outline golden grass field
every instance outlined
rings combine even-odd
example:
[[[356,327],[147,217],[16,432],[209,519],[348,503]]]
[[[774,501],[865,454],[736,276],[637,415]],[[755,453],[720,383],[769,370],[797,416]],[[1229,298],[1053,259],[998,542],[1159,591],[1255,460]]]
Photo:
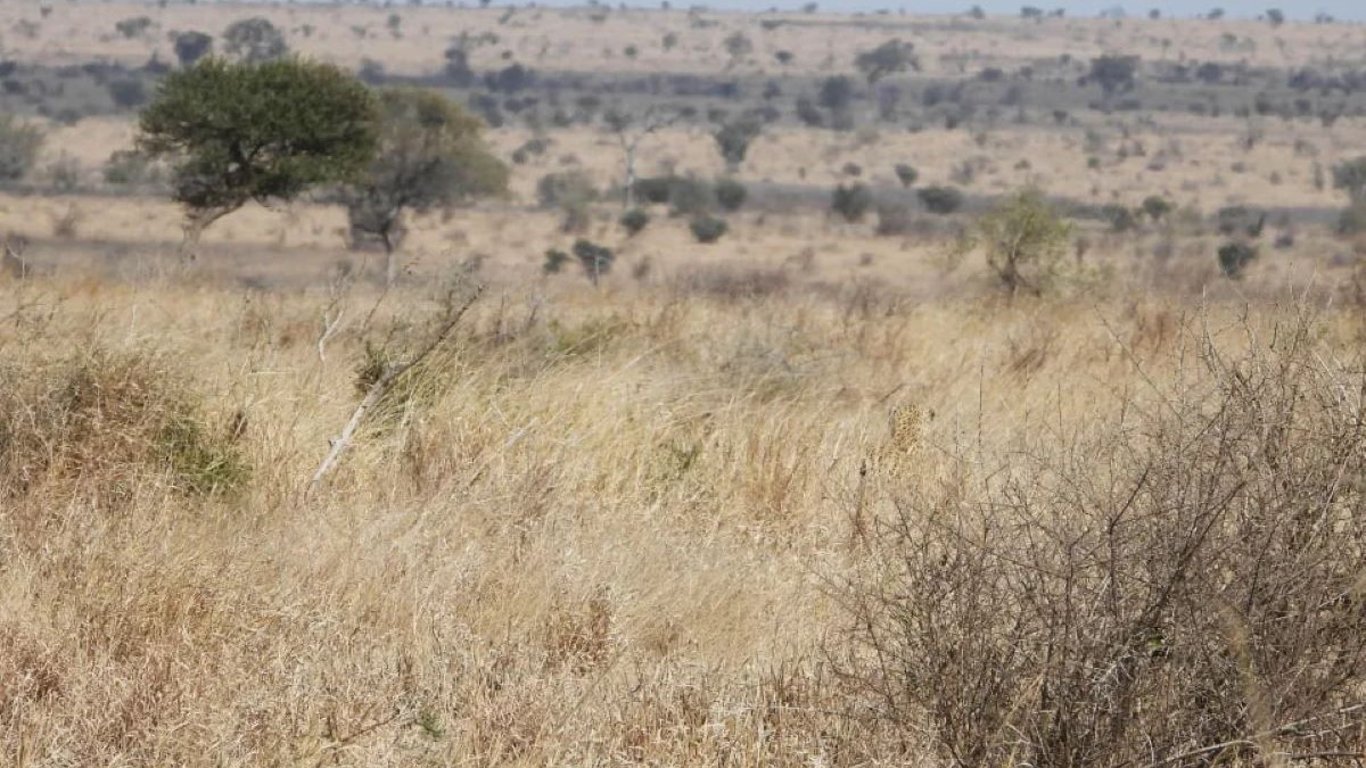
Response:
[[[885,237],[809,210],[738,213],[720,244],[696,245],[683,222],[661,218],[634,240],[619,233],[616,204],[599,204],[586,236],[619,249],[616,269],[597,287],[576,274],[542,275],[542,253],[567,242],[558,213],[534,208],[536,180],[553,170],[584,168],[604,187],[620,176],[621,153],[613,136],[579,127],[551,133],[547,154],[514,169],[510,199],[415,218],[400,257],[408,274],[391,291],[337,271],[381,257],[347,252],[345,212],[329,205],[249,206],[210,228],[198,266],[176,264],[181,209],[154,196],[94,194],[0,194],[0,234],[26,236],[36,274],[0,282],[0,766],[934,766],[954,763],[935,742],[932,717],[887,718],[875,693],[896,671],[849,675],[866,662],[850,590],[887,577],[880,525],[919,500],[995,499],[996,483],[1036,457],[1226,385],[1196,361],[1281,359],[1287,329],[1303,327],[1312,358],[1342,390],[1332,406],[1357,416],[1359,446],[1366,353],[1366,248],[1323,227],[1293,226],[1293,247],[1266,250],[1241,282],[1221,277],[1213,253],[1222,239],[1194,223],[1111,235],[1091,226],[1082,277],[1058,295],[1010,300],[996,291],[979,254],[957,256],[949,237]],[[578,12],[452,10],[57,2],[34,39],[6,35],[6,56],[52,63],[170,56],[166,30],[220,27],[247,13],[276,18],[299,51],[353,66],[366,56],[404,74],[434,69],[450,36],[496,30],[506,47],[541,68],[617,70],[625,59],[602,51],[637,42],[640,68],[676,71],[771,67],[771,50],[791,48],[805,73],[844,71],[849,54],[887,38],[886,30],[823,14],[766,33],[753,61],[728,62],[719,42],[736,26],[758,33],[758,17],[721,14],[719,27],[690,29],[684,12],[614,12],[601,24]],[[1122,140],[1168,150],[1168,170],[1154,175],[1140,156],[1088,170],[1083,127],[1006,126],[986,132],[881,129],[877,137],[788,128],[763,135],[738,173],[742,180],[833,186],[850,160],[890,184],[895,162],[911,162],[931,184],[974,155],[991,165],[972,191],[996,195],[1031,183],[1064,198],[1135,205],[1156,192],[1205,215],[1225,205],[1341,207],[1341,193],[1314,188],[1310,170],[1362,152],[1363,121],[1264,123],[1264,140],[1248,155],[1239,142],[1247,120],[1160,115]],[[892,16],[936,73],[969,54],[974,67],[1070,52],[1079,58],[1113,50],[1215,57],[1224,31],[1257,41],[1248,61],[1279,66],[1361,50],[1365,27],[1070,21],[1038,26],[998,19],[980,29]],[[364,426],[339,466],[314,488],[308,481],[363,395],[366,362],[413,354],[457,297],[485,289],[453,332]],[[74,157],[94,186],[107,155],[132,144],[132,120],[104,116],[50,129],[47,158]],[[655,135],[642,148],[642,174],[668,166],[710,177],[724,170],[708,135],[680,130]],[[162,33],[145,42],[114,38],[115,20],[150,14]],[[512,127],[487,136],[504,157],[533,135]],[[1123,447],[1086,457],[1098,477],[1130,456]],[[36,14],[27,2],[0,5],[0,29]],[[890,417],[913,404],[924,416],[895,430]],[[1363,496],[1359,461],[1338,484]],[[1240,754],[1234,764],[1285,764],[1281,757]],[[403,15],[404,40],[387,34],[388,13]],[[656,43],[670,29],[684,38],[672,53]]]

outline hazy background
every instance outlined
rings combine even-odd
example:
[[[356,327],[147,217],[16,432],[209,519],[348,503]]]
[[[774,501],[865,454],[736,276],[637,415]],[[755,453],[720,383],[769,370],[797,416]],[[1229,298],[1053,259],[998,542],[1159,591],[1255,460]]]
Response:
[[[1344,20],[1366,20],[1366,3],[1362,0],[1320,0],[1316,2],[1260,2],[1205,0],[1155,0],[1151,2],[1119,3],[1112,0],[916,0],[909,2],[893,0],[826,0],[818,4],[823,10],[850,12],[905,9],[906,13],[919,14],[959,13],[976,4],[993,14],[1018,14],[1021,5],[1034,5],[1045,9],[1066,8],[1068,15],[1089,16],[1118,7],[1123,8],[1130,16],[1143,17],[1154,7],[1167,15],[1190,17],[1203,14],[1216,7],[1222,7],[1229,16],[1256,17],[1269,8],[1279,8],[1293,19],[1311,19],[1322,11]],[[747,10],[794,9],[805,5],[805,0],[707,0],[701,4],[713,9]],[[557,6],[585,5],[581,0],[539,0],[538,5]],[[657,2],[637,2],[625,3],[637,7],[659,7]],[[674,0],[674,8],[686,8],[691,4],[688,0]],[[509,5],[505,1],[494,5]]]

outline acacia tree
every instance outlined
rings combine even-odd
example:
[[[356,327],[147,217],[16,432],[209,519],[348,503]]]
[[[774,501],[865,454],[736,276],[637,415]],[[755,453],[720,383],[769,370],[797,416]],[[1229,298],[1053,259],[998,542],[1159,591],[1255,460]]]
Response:
[[[859,53],[855,59],[855,65],[865,76],[870,85],[874,84],[884,77],[911,69],[918,69],[919,65],[915,55],[913,44],[894,39],[886,42],[873,49]]]
[[[1113,55],[1106,55],[1092,59],[1089,78],[1100,85],[1107,101],[1111,100],[1116,94],[1129,91],[1135,87],[1139,58],[1135,56]]]
[[[191,31],[174,34],[172,38],[175,53],[182,67],[189,67],[212,51],[213,39],[210,35],[197,31]]]
[[[348,181],[362,172],[375,154],[377,115],[375,98],[361,82],[331,65],[296,59],[283,59],[260,63],[234,63],[210,56],[189,69],[168,74],[154,100],[141,114],[137,147],[149,156],[169,158],[173,164],[173,197],[186,208],[185,239],[180,250],[183,259],[192,260],[199,237],[208,225],[254,200],[260,203],[291,200],[315,185]]]
[[[281,58],[289,51],[282,33],[267,19],[260,16],[236,21],[225,30],[223,36],[225,52],[243,61],[252,63]]]
[[[353,235],[370,236],[379,240],[386,252],[385,282],[392,282],[395,273],[393,255],[402,237],[402,218],[405,211],[425,211],[507,191],[508,167],[489,152],[481,137],[483,123],[437,92],[414,88],[386,90],[379,95],[380,122],[378,151],[361,180],[343,192]]]
[[[762,133],[762,124],[755,116],[746,115],[721,126],[713,135],[721,155],[733,173],[746,158],[751,143]]]
[[[1061,218],[1038,190],[1028,189],[1013,195],[981,219],[965,245],[979,245],[985,252],[988,265],[998,278],[1003,288],[1013,296],[1022,289],[1037,295],[1043,293],[1055,277],[1071,235],[1071,225]]]

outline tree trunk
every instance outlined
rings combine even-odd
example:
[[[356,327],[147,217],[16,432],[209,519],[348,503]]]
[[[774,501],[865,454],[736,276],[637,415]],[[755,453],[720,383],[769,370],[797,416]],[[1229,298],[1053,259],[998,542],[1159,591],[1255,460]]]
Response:
[[[636,181],[636,145],[633,143],[627,147],[626,154],[626,175],[624,187],[623,210],[628,211],[635,207],[634,189]]]
[[[396,268],[395,249],[391,235],[390,229],[386,227],[379,233],[385,250],[385,264],[384,268],[385,288],[391,288],[396,278]]]

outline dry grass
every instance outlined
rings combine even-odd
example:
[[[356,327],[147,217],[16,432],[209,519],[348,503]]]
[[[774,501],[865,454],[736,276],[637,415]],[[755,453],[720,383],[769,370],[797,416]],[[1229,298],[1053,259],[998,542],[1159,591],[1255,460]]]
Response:
[[[6,398],[0,522],[0,747],[10,765],[303,765],[604,764],[863,765],[933,760],[933,733],[880,719],[854,686],[823,671],[849,620],[824,584],[850,579],[867,555],[869,520],[883,517],[889,485],[859,475],[889,438],[891,406],[912,401],[932,411],[912,474],[934,481],[950,475],[952,446],[1003,457],[1023,433],[1089,434],[1149,380],[1170,381],[1179,367],[1179,331],[1197,311],[1175,302],[1144,303],[1123,314],[1068,303],[892,302],[872,312],[856,297],[779,290],[757,297],[692,295],[682,288],[503,290],[485,298],[447,346],[421,367],[422,393],[372,424],[321,490],[305,494],[307,479],[353,406],[366,341],[401,346],[441,311],[429,295],[390,296],[363,328],[375,297],[359,290],[343,299],[346,319],[321,363],[314,348],[327,296],[264,294],[176,281],[139,287],[54,278],[7,291],[0,310]],[[157,446],[169,411],[245,468],[230,495],[185,482]],[[1315,326],[1314,346],[1360,365],[1360,310],[1329,311]],[[1235,305],[1198,312],[1207,323],[1240,325]],[[1227,333],[1217,343],[1235,351],[1248,342]],[[62,399],[77,382],[95,397]],[[1256,311],[1269,322],[1283,311],[1270,303]]]

